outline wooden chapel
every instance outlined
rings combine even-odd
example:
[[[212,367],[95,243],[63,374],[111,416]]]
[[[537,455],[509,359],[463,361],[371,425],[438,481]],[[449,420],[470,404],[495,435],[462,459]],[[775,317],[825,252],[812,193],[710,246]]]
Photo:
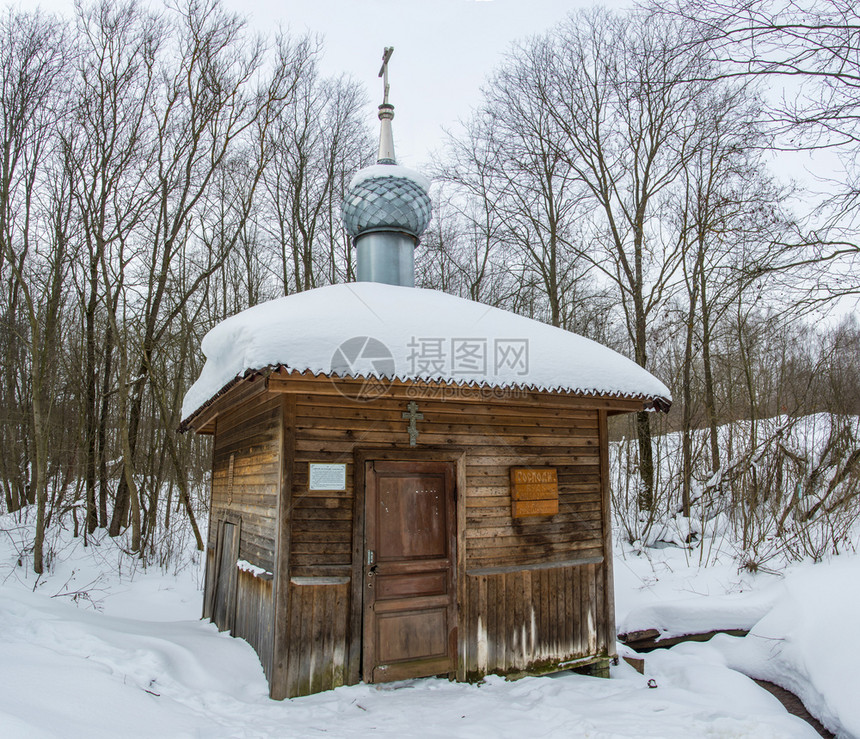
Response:
[[[355,176],[343,204],[344,223],[356,245],[358,282],[320,288],[255,306],[220,323],[203,339],[206,366],[184,400],[182,428],[215,436],[203,616],[254,646],[276,699],[300,696],[348,684],[441,675],[465,682],[490,674],[534,674],[588,666],[604,671],[615,652],[607,419],[614,414],[669,407],[669,392],[661,382],[626,358],[582,337],[511,313],[435,291],[413,288],[413,251],[431,216],[427,180],[395,162],[386,84],[378,163]]]

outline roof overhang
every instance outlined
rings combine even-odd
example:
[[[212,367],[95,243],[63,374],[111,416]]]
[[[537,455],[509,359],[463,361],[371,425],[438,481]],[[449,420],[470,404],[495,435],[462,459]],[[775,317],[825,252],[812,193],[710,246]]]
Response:
[[[179,432],[192,430],[202,434],[212,434],[215,430],[215,419],[223,412],[263,392],[319,394],[344,397],[344,402],[366,403],[381,397],[402,397],[408,399],[456,400],[466,402],[503,404],[525,399],[534,401],[538,398],[562,397],[580,399],[582,407],[604,410],[610,415],[648,410],[668,412],[672,400],[661,396],[596,394],[562,390],[548,390],[521,385],[496,385],[486,382],[467,382],[459,383],[402,378],[388,379],[365,376],[343,376],[294,370],[284,365],[271,365],[257,369],[249,370],[230,381],[208,400],[184,419],[179,426]],[[369,380],[379,392],[368,398],[366,387]]]

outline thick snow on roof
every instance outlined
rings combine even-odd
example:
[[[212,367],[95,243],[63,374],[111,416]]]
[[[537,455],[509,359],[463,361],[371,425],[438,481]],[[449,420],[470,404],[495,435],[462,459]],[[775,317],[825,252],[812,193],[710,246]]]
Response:
[[[215,326],[203,339],[202,349],[207,359],[201,374],[185,396],[181,415],[185,420],[232,380],[250,370],[281,364],[292,370],[348,376],[374,376],[387,378],[437,380],[454,383],[569,391],[585,394],[602,394],[670,399],[670,393],[664,384],[629,359],[584,337],[499,309],[432,290],[368,283],[346,283],[319,288],[269,301],[236,314]]]
[[[413,181],[426,191],[429,191],[431,184],[430,180],[418,171],[400,165],[382,164],[376,164],[360,169],[353,177],[349,186],[349,190],[353,188],[357,185],[366,180],[375,178],[394,177],[406,179]]]

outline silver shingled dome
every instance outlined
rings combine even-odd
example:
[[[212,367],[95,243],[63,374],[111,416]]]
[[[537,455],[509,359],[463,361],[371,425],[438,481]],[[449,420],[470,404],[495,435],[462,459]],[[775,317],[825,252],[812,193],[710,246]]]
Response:
[[[344,224],[349,234],[354,238],[367,233],[390,231],[405,233],[418,239],[427,227],[431,216],[431,200],[424,188],[411,178],[396,175],[397,168],[392,166],[393,176],[377,175],[361,179],[349,189],[344,199],[342,210]]]

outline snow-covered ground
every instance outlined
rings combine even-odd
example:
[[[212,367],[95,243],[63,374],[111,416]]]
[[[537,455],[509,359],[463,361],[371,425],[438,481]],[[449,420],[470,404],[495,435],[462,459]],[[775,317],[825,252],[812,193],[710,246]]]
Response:
[[[717,558],[710,566],[700,569],[677,547],[668,547],[635,553],[629,549],[616,552],[615,575],[618,631],[622,633],[649,628],[659,629],[666,637],[722,629],[751,630],[746,637],[717,636],[708,643],[686,643],[664,652],[673,658],[727,667],[782,686],[800,697],[809,711],[831,731],[842,737],[860,737],[860,641],[855,637],[860,620],[860,556],[851,553],[815,564],[801,563],[789,566],[779,573],[741,573],[729,557]],[[649,667],[656,654],[645,657]]]
[[[65,531],[51,546],[60,553],[50,574],[37,580],[26,560],[17,565],[31,526],[13,516],[1,516],[0,533],[0,737],[195,736],[218,737],[318,736],[380,736],[763,737],[815,737],[810,726],[786,713],[778,701],[738,670],[785,685],[801,695],[815,714],[842,737],[860,737],[859,682],[854,674],[860,651],[851,631],[860,621],[860,557],[846,555],[828,563],[796,566],[784,576],[739,574],[733,565],[719,563],[698,572],[678,548],[648,549],[648,556],[619,549],[615,573],[620,627],[659,627],[670,633],[728,627],[753,627],[751,635],[742,639],[719,637],[707,644],[687,644],[647,655],[644,677],[622,661],[607,680],[570,674],[508,682],[495,676],[476,686],[431,679],[380,686],[357,685],[290,701],[270,702],[260,664],[250,647],[199,620],[201,599],[199,562],[190,552],[176,559],[168,572],[130,568],[132,560],[110,539],[85,549]]]

